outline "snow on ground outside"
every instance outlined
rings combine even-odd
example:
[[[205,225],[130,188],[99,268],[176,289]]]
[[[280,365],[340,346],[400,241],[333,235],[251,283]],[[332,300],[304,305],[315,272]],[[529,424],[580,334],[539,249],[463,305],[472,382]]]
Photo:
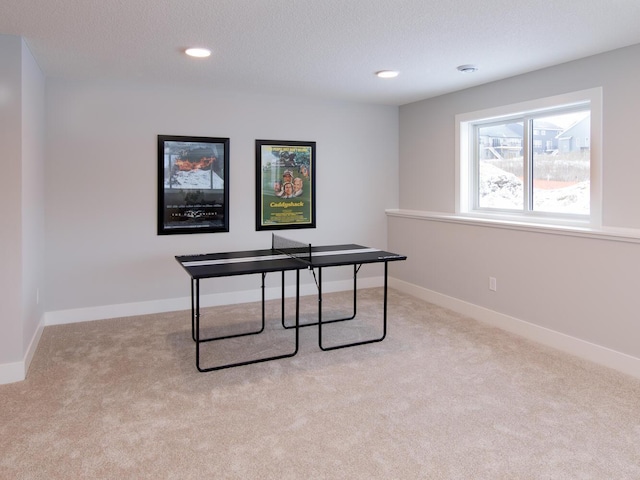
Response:
[[[479,192],[481,206],[485,208],[520,209],[522,205],[523,193],[523,185],[521,180],[516,176],[490,164],[484,164],[481,169]],[[585,181],[567,187],[552,189],[536,189],[534,193],[534,208],[539,211],[584,214],[589,214],[590,202],[590,187],[589,182]]]

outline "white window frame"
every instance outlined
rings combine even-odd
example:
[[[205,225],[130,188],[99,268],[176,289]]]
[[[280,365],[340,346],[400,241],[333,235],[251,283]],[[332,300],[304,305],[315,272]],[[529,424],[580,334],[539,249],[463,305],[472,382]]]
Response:
[[[499,221],[507,220],[538,224],[577,226],[593,228],[601,227],[602,221],[602,87],[589,89],[520,103],[492,108],[474,112],[455,115],[455,146],[456,168],[455,205],[456,215],[476,217]],[[590,131],[590,215],[567,215],[536,212],[489,211],[475,208],[474,204],[475,178],[473,132],[475,124],[492,120],[500,121],[529,114],[546,113],[553,114],[553,110],[583,106],[589,106],[591,112]]]

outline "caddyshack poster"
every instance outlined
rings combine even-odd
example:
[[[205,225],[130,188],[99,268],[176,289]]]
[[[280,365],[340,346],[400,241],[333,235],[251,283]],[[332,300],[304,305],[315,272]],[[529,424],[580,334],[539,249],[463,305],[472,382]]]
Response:
[[[256,140],[256,230],[266,230],[304,228],[315,228],[315,159],[316,143],[312,142]]]

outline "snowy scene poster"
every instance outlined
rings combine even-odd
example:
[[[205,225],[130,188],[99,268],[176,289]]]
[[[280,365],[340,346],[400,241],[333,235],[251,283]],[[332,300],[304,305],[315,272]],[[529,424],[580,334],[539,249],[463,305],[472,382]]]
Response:
[[[256,230],[267,230],[301,228],[314,228],[316,220],[315,209],[315,149],[317,145],[313,142],[256,140]]]
[[[229,210],[228,174],[229,152],[229,138],[172,136],[158,135],[158,235],[173,234],[229,232],[228,214]]]

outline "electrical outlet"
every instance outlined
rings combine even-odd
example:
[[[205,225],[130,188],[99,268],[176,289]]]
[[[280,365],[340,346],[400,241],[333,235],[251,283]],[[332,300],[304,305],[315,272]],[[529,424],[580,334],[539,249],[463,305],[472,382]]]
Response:
[[[493,291],[497,291],[497,282],[495,277],[489,277],[489,290]]]

